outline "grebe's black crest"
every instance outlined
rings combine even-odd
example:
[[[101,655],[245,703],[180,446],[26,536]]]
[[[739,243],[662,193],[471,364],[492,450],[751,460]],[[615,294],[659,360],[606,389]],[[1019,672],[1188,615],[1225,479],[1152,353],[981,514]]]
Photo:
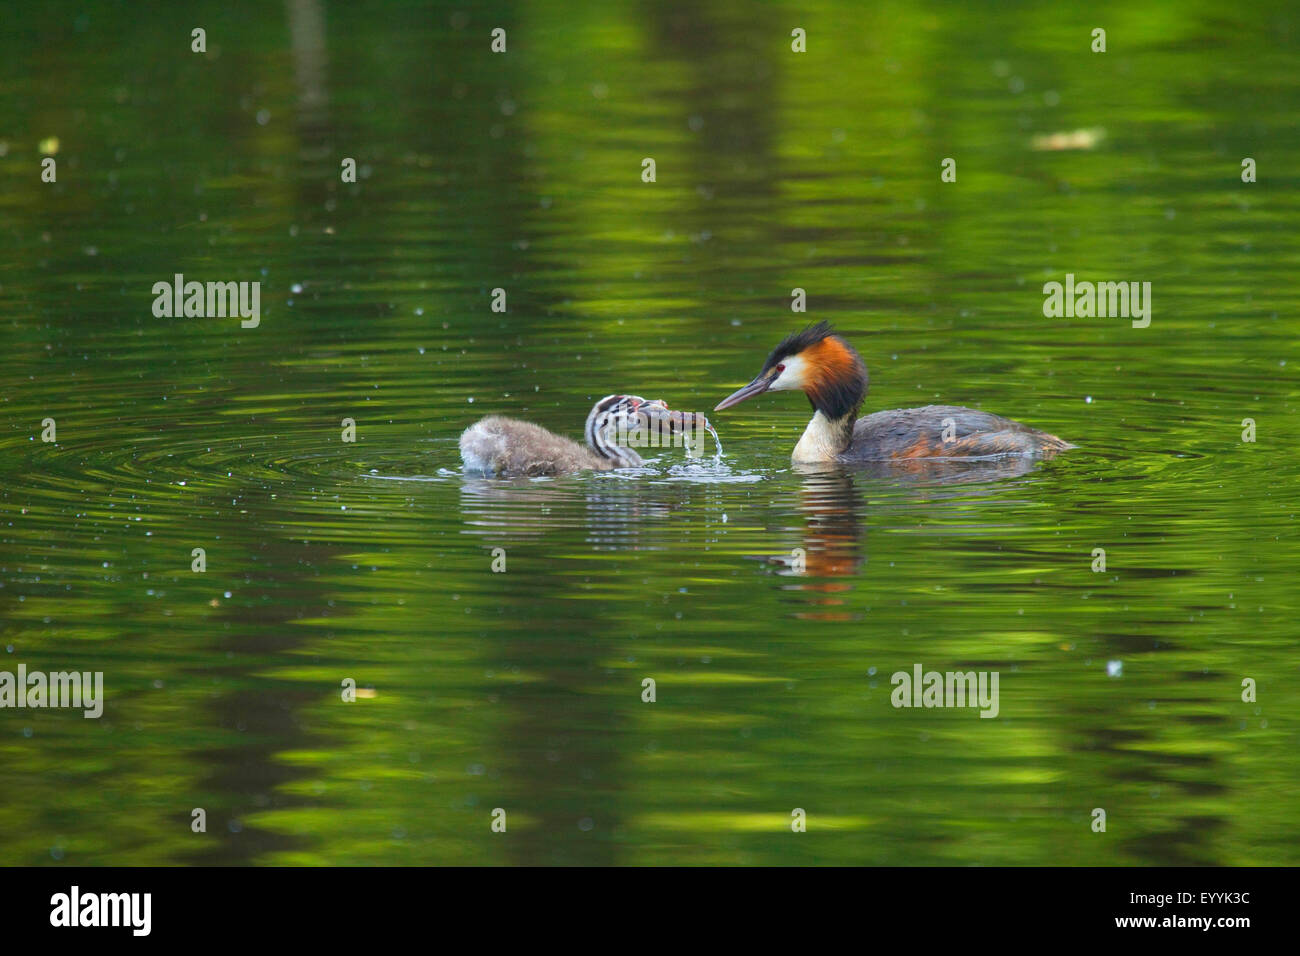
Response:
[[[784,359],[797,354],[835,334],[833,327],[827,321],[822,320],[805,328],[801,331],[792,333],[780,342],[772,351],[761,371],[766,372]]]

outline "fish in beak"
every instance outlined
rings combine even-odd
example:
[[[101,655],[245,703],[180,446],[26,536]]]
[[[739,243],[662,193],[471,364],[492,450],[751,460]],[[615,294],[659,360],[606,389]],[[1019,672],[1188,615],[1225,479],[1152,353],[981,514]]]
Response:
[[[630,413],[630,427],[626,436],[627,444],[636,447],[702,447],[702,435],[707,431],[717,441],[716,432],[703,414],[686,411],[671,410],[664,400],[649,400],[636,396],[626,396]]]
[[[700,426],[707,428],[709,424],[706,417],[698,413],[682,411],[671,410],[663,400],[644,400],[635,410],[649,422],[659,423],[662,430],[669,435],[688,433],[694,428]]]

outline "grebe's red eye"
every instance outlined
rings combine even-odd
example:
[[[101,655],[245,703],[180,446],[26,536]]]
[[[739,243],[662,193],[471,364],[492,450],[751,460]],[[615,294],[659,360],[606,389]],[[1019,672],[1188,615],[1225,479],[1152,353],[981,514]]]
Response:
[[[784,372],[785,368],[785,364],[778,364],[776,367],[776,372],[778,375]]]

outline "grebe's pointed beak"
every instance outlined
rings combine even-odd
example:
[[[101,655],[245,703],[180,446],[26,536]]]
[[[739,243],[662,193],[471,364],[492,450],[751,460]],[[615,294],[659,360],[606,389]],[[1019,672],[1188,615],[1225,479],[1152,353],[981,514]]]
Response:
[[[732,394],[715,406],[714,411],[720,411],[734,406],[748,399],[763,393],[769,389],[775,377],[769,373],[762,373],[750,383]]]

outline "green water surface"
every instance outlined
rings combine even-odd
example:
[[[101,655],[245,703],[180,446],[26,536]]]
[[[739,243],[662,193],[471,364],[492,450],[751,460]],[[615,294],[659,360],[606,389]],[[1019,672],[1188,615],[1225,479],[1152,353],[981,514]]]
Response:
[[[1300,862],[1297,532],[1300,11],[1291,3],[590,2],[147,4],[53,0],[4,15],[0,46],[0,669],[103,671],[105,712],[0,709],[0,864],[1293,864]],[[1080,448],[1036,467],[952,472],[792,467],[789,455],[810,413],[802,396],[776,393],[714,415],[712,405],[753,376],[777,339],[815,318],[835,322],[872,369],[867,411],[939,402],[980,407],[1059,434]],[[640,471],[529,482],[464,478],[455,439],[482,414],[509,413],[576,437],[593,400],[620,390],[710,413],[724,444],[721,460],[665,450]],[[890,675],[915,666],[1000,674],[1000,713],[891,707]],[[151,287],[179,273],[195,281],[260,281],[261,320],[155,317]],[[1151,282],[1153,319],[1044,317],[1042,285],[1065,278]],[[1078,130],[1081,149],[1045,149],[1035,137]],[[507,29],[507,53],[490,52],[492,28]],[[190,52],[192,28],[206,29],[207,53]],[[40,181],[45,154],[57,160],[57,182]],[[793,288],[806,290],[808,313],[791,313]],[[807,30],[807,53],[790,51],[793,28]],[[1107,29],[1107,52],[1091,52],[1093,28]]]

